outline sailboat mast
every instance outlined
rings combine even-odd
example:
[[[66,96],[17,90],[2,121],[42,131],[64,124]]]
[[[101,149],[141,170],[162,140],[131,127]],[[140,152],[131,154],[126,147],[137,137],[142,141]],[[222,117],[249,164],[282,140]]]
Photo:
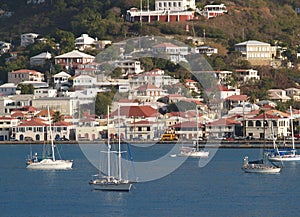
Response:
[[[120,105],[118,105],[118,174],[119,172],[118,176],[121,181],[121,143],[120,128]]]
[[[50,111],[48,106],[48,116],[50,131],[50,136],[51,144],[52,156],[52,160],[55,161],[55,156],[54,145],[53,141],[52,128],[51,124]]]
[[[293,121],[293,117],[292,108],[290,105],[290,109],[291,121],[291,129],[292,143],[292,148],[295,149],[294,134]]]
[[[198,152],[198,145],[199,133],[198,118],[199,115],[197,105],[196,106],[196,132],[197,130],[196,135],[197,135],[196,138],[196,149]]]
[[[108,166],[107,171],[108,180],[110,180],[111,173],[110,168],[110,147],[111,149],[110,144],[110,138],[109,123],[109,109],[110,109],[108,105],[107,110],[108,108],[107,117],[107,136],[108,136],[107,140],[108,152],[107,150],[108,156],[107,155],[108,163],[107,161]]]

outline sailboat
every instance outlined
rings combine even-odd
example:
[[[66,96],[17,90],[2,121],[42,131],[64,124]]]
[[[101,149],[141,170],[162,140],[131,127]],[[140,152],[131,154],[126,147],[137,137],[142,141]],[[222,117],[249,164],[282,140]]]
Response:
[[[281,167],[275,164],[274,164],[268,160],[268,155],[265,151],[263,154],[263,158],[258,160],[253,161],[249,161],[248,156],[245,156],[243,162],[242,170],[247,173],[256,173],[271,174],[275,174],[280,173],[281,169]],[[265,139],[265,117],[264,119],[264,141]],[[273,142],[275,145],[275,140],[273,132],[272,135]]]
[[[130,190],[132,186],[132,182],[128,180],[124,179],[122,179],[122,175],[121,154],[122,153],[121,148],[120,126],[120,106],[118,109],[118,126],[119,124],[118,131],[118,151],[116,152],[111,150],[109,128],[109,109],[108,107],[107,128],[108,135],[107,146],[107,175],[101,175],[103,174],[100,170],[100,174],[94,175],[94,179],[90,181],[90,184],[93,185],[95,190],[117,191],[130,191]],[[111,173],[111,156],[109,156],[113,153],[117,153],[118,155],[118,166],[117,164],[118,170],[118,177],[114,177]]]
[[[47,170],[63,170],[72,169],[73,162],[72,160],[68,160],[56,159],[55,152],[55,148],[53,138],[51,123],[49,108],[48,106],[48,118],[50,123],[49,125],[50,131],[49,129],[50,134],[51,146],[51,154],[49,158],[39,158],[37,154],[37,153],[33,156],[27,161],[27,167],[28,169]]]
[[[293,118],[292,107],[290,107],[290,112],[291,120],[290,118],[291,126],[291,130],[292,144],[292,148],[288,149],[279,149],[279,148],[274,146],[274,148],[271,153],[270,151],[268,154],[268,157],[269,161],[276,162],[285,162],[290,161],[288,162],[296,161],[300,161],[300,155],[297,154],[297,150],[295,148],[294,134],[293,121],[292,116]]]
[[[195,147],[181,147],[180,152],[178,155],[178,156],[189,157],[208,157],[209,155],[209,151],[200,150],[199,145],[198,130],[199,132],[198,119],[198,115],[199,117],[198,110],[196,107],[196,125],[197,137],[195,141],[194,140]]]

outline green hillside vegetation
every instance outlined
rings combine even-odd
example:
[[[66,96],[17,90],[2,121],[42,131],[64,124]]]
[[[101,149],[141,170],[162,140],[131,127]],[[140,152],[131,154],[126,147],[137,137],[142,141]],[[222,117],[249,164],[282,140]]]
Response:
[[[158,22],[150,23],[129,23],[124,21],[126,10],[132,7],[139,7],[140,0],[63,0],[48,0],[42,5],[26,4],[27,0],[0,0],[1,9],[13,12],[13,17],[0,17],[0,40],[11,42],[19,52],[19,56],[14,62],[5,63],[6,54],[0,57],[0,79],[4,81],[7,79],[7,71],[22,68],[29,68],[28,61],[30,57],[44,51],[50,51],[54,56],[74,49],[74,39],[84,33],[99,39],[109,39],[115,42],[140,35],[171,35],[180,40],[190,44],[186,36],[193,36],[202,37],[205,29],[205,43],[218,48],[219,54],[207,58],[212,67],[217,70],[228,70],[251,67],[247,61],[240,61],[238,53],[233,52],[233,44],[248,40],[257,40],[288,48],[283,54],[296,65],[297,64],[296,53],[300,51],[299,45],[300,33],[300,15],[296,13],[296,8],[300,8],[300,1],[288,0],[248,0],[214,1],[215,4],[224,3],[227,7],[229,13],[216,18],[207,20],[200,16],[193,21],[173,23],[162,23]],[[258,95],[265,95],[265,91],[269,88],[283,88],[297,86],[296,82],[300,82],[300,77],[297,69],[272,69],[266,66],[258,68],[262,81],[241,87],[243,93],[249,94],[255,90]],[[25,49],[20,49],[20,34],[34,32],[48,38],[48,42],[44,44],[36,44],[29,46]],[[200,8],[207,4],[211,4],[212,1],[196,1]],[[50,64],[43,69],[38,69],[46,73],[50,73]],[[58,72],[60,68],[52,65],[52,72]],[[184,75],[177,75],[178,78],[188,78],[185,72]],[[154,0],[150,0],[150,7],[154,9]],[[190,31],[186,33],[185,28],[188,23]],[[61,46],[58,51],[55,47],[57,42]],[[97,54],[92,51],[86,51],[92,54]],[[144,0],[142,5],[146,5],[146,1]]]

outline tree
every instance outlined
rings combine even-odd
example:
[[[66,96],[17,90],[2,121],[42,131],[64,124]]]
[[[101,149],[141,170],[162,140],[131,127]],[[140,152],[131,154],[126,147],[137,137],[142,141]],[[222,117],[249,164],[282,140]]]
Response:
[[[74,45],[75,38],[72,32],[65,31],[63,30],[59,30],[59,29],[54,33],[53,37],[55,38],[55,41],[59,43],[60,54],[61,53],[63,53],[71,51],[75,49],[75,43]]]
[[[64,116],[59,112],[61,111],[55,111],[53,115],[52,116],[53,123],[59,122],[64,120]]]
[[[98,93],[96,97],[95,104],[95,114],[101,116],[99,115],[107,114],[108,110],[107,112],[107,106],[112,104],[112,100],[108,94],[104,93]]]
[[[19,84],[17,88],[21,90],[21,94],[33,94],[34,92],[34,86],[31,84],[26,85],[28,84]]]

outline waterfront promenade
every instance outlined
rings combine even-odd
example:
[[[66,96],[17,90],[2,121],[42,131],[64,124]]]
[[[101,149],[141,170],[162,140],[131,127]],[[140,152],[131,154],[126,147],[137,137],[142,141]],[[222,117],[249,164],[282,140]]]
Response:
[[[233,140],[229,141],[223,140],[204,140],[199,142],[200,149],[201,148],[256,148],[273,148],[273,141],[268,141],[264,142],[263,140]],[[128,141],[128,143],[137,145],[140,144],[159,144],[159,145],[179,143],[184,145],[188,145],[193,146],[194,144],[192,140],[176,141],[159,141],[147,140],[145,141]],[[14,144],[18,145],[22,144],[27,145],[33,144],[32,145],[44,144],[44,141],[0,141],[0,145],[14,145]],[[70,141],[55,141],[55,144],[94,144],[96,143],[101,144],[105,144],[106,142],[105,140],[91,141],[78,141],[72,140]],[[288,147],[286,148],[293,147],[290,140],[285,141],[281,140],[277,140],[276,144],[281,147]],[[295,147],[300,149],[300,140],[295,140]]]

